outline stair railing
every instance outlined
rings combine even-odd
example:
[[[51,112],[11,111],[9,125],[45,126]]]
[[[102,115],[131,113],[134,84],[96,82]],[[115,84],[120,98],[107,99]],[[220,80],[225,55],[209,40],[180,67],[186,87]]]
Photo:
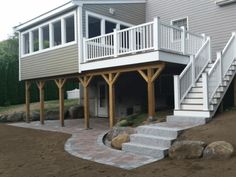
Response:
[[[203,97],[204,99],[205,104],[204,108],[205,110],[209,110],[209,103],[213,98],[217,90],[222,83],[223,85],[223,81],[230,67],[236,58],[236,33],[234,32],[233,32],[231,37],[227,44],[223,50],[222,52],[218,52],[217,54],[217,58],[213,65],[209,71],[209,72],[204,75],[203,80],[203,90],[205,97]]]
[[[191,89],[195,84],[198,79],[211,59],[211,40],[209,36],[202,46],[195,55],[190,56],[190,61],[183,71],[179,76],[174,76],[174,86],[175,104],[175,108],[176,110],[180,109],[180,106],[186,96]]]

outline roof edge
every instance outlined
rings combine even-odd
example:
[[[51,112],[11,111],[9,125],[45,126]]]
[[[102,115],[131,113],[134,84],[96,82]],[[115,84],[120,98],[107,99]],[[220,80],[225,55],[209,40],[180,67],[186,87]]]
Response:
[[[69,9],[77,6],[74,2],[73,0],[71,1],[70,1],[58,7],[51,10],[36,17],[21,24],[14,27],[12,28],[16,31],[20,31],[25,28],[41,21],[49,18],[56,15],[56,14],[60,13]]]
[[[127,3],[146,3],[147,0],[72,0],[75,4],[79,5],[90,4],[119,4],[124,3],[122,4]]]

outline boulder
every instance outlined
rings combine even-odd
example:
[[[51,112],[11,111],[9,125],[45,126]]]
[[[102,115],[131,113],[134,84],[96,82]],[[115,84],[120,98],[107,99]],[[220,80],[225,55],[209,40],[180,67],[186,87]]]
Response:
[[[34,121],[39,121],[40,119],[40,113],[39,112],[35,112],[35,111],[31,113],[30,116],[31,120]]]
[[[116,149],[121,150],[122,148],[122,144],[130,141],[129,135],[127,134],[121,134],[117,136],[118,137],[113,138],[111,142],[111,146]]]
[[[69,117],[73,119],[78,118],[83,118],[84,116],[84,111],[83,106],[79,105],[74,105],[76,106],[71,106],[68,111],[69,113]]]
[[[24,112],[14,112],[16,113],[9,114],[6,118],[6,122],[16,122],[23,121],[23,118]]]
[[[45,115],[45,120],[58,120],[59,118],[59,111],[57,110],[50,110],[46,112]]]
[[[224,141],[217,141],[215,142],[214,142],[208,145],[205,149],[203,153],[203,157],[207,159],[227,159],[231,157],[234,151],[234,147],[229,143]]]
[[[204,148],[207,145],[204,142],[200,141],[176,141],[171,147],[169,150],[169,157],[173,159],[179,159],[177,160],[184,159],[191,159],[200,158],[202,156]]]
[[[0,122],[7,122],[7,119],[8,115],[0,115]]]
[[[107,134],[106,138],[109,142],[110,141],[119,135],[124,134],[128,134],[128,135],[136,133],[135,129],[131,127],[113,127]]]

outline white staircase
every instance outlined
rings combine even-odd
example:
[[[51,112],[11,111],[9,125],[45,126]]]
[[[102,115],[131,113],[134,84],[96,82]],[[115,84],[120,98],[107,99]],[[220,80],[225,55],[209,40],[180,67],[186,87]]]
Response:
[[[174,115],[178,116],[182,116],[203,117],[209,118],[213,117],[225,94],[230,84],[234,77],[236,70],[236,61],[235,63],[236,55],[236,40],[235,33],[232,33],[231,38],[222,52],[217,53],[217,59],[213,61],[211,58],[211,51],[210,38],[208,38],[203,47],[199,50],[197,54],[191,57],[191,61],[186,67],[180,76],[174,76],[175,86],[175,108]]]
[[[135,153],[154,157],[158,160],[165,157],[172,143],[182,131],[196,126],[206,124],[214,115],[235,75],[236,71],[236,34],[232,32],[232,36],[223,51],[217,54],[217,58],[214,62],[211,58],[211,51],[210,38],[208,38],[195,56],[191,56],[191,60],[180,76],[174,76],[175,92],[175,107],[174,116],[167,116],[167,122],[137,127],[137,134],[131,135],[129,143],[125,143],[121,146],[123,151]]]

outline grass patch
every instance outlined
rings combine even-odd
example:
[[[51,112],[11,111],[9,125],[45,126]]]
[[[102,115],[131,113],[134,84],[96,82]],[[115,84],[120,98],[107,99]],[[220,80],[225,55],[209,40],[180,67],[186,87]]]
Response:
[[[18,105],[13,105],[4,107],[0,107],[0,115],[5,114],[10,114],[12,113],[25,111],[25,104],[22,104]],[[59,109],[59,104],[58,100],[54,100],[50,101],[45,101],[45,111],[50,110],[55,110]],[[74,105],[78,104],[78,99],[74,99],[72,100],[65,100],[64,104],[65,106],[65,108],[67,108]],[[35,103],[31,103],[30,106],[30,110],[33,111],[39,111],[39,103],[37,102]]]

